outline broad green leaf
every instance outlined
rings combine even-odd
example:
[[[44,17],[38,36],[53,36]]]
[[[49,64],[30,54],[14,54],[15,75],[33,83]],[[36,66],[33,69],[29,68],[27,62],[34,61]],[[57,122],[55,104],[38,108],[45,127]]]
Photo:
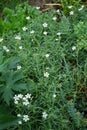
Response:
[[[17,58],[13,58],[13,56],[8,65],[9,69],[11,69],[16,68],[19,61],[19,59]]]
[[[15,83],[16,82],[22,79],[23,77],[23,73],[18,71],[16,72],[14,72],[13,82]]]
[[[3,88],[3,93],[2,97],[7,104],[9,105],[10,101],[13,97],[13,91],[10,89],[12,88],[6,87]]]
[[[19,91],[27,89],[26,88],[26,84],[24,83],[18,83],[20,84],[15,84],[12,89],[16,91]]]

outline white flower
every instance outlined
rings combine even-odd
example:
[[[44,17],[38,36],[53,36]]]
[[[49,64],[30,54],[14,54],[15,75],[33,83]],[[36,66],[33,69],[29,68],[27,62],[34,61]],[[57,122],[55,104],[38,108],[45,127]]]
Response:
[[[52,18],[55,22],[57,19],[56,15],[55,17]]]
[[[59,32],[56,34],[59,36],[62,34]]]
[[[83,4],[81,7],[81,8],[78,9],[78,11],[79,11],[83,10],[84,6]]]
[[[0,42],[4,41],[3,40],[3,38],[0,38]]]
[[[13,100],[19,100],[19,98],[16,94],[13,98],[15,99]]]
[[[3,49],[6,50],[8,48],[5,46],[3,46]]]
[[[49,73],[47,72],[45,72],[44,75],[44,77],[48,78],[49,77]]]
[[[16,104],[18,104],[18,101],[16,100],[13,102]]]
[[[26,20],[29,20],[31,18],[28,16],[27,15]]]
[[[45,31],[42,33],[45,35],[47,35],[47,32]]]
[[[55,12],[59,13],[61,11],[59,9]]]
[[[30,104],[28,100],[27,99],[24,103],[23,101],[23,105],[27,106],[28,105]]]
[[[9,52],[9,49],[7,49],[6,52]]]
[[[21,114],[17,114],[17,117],[21,117]]]
[[[71,5],[67,7],[69,8],[70,9],[74,6]]]
[[[19,123],[21,126],[22,122],[23,121],[18,121],[18,125]]]
[[[21,36],[20,35],[16,35],[18,36],[15,36],[16,41],[17,40],[21,40]]]
[[[21,66],[17,66],[17,70],[20,70],[22,67]]]
[[[4,51],[9,52],[9,49],[5,46],[3,46],[3,50],[6,50]]]
[[[23,31],[27,31],[29,29],[27,27],[23,27],[22,29]]]
[[[44,113],[43,111],[42,116],[45,120],[46,119],[48,115],[45,111]]]
[[[33,30],[29,32],[31,33],[29,34],[34,34],[36,32]]]
[[[22,94],[18,94],[17,98],[18,97],[19,98],[23,98],[23,95]]]
[[[57,41],[58,41],[58,39],[54,39]]]
[[[22,48],[22,46],[19,46],[20,51]]]
[[[57,97],[56,96],[56,94],[53,94],[53,98]]]
[[[23,115],[23,119],[26,123],[29,119],[28,115]]]
[[[43,23],[43,27],[47,28],[46,27],[49,25],[47,23]]]
[[[39,8],[41,7],[36,7],[37,10],[41,9]]]
[[[25,95],[25,97],[30,99],[31,97],[31,93],[30,95],[29,93]]]
[[[25,101],[28,101],[26,97],[23,97],[24,102]]]
[[[73,51],[76,50],[76,46],[72,46],[72,49]]]
[[[47,59],[50,55],[51,54],[46,54],[45,56]]]
[[[74,15],[74,11],[70,11],[70,15]]]

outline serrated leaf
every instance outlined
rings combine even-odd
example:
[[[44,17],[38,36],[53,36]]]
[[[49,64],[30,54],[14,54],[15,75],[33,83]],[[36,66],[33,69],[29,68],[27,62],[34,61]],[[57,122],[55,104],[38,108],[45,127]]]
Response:
[[[26,90],[26,84],[24,83],[18,83],[20,84],[15,84],[12,89],[16,91]]]
[[[23,73],[18,71],[16,72],[14,72],[13,82],[15,83],[16,82],[22,79],[23,77]]]
[[[19,59],[17,58],[13,58],[13,56],[8,65],[9,69],[11,69],[16,68],[19,61]]]
[[[12,88],[6,87],[4,88],[3,89],[3,93],[2,97],[7,104],[9,105],[10,101],[13,97],[13,91],[10,89]]]

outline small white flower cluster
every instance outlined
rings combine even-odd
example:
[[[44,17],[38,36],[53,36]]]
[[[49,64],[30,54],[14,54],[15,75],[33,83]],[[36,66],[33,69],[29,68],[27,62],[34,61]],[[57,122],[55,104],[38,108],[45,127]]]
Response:
[[[43,23],[43,27],[46,28],[48,27],[48,25],[45,21],[45,23]],[[47,35],[47,31],[44,31],[43,34],[46,35]]]
[[[30,104],[29,99],[31,98],[31,94],[27,93],[26,95],[19,94],[14,96],[14,103],[17,104],[21,103],[21,104],[25,106],[29,106]]]
[[[46,119],[48,115],[45,111],[44,113],[43,111],[42,116],[45,120]]]
[[[17,114],[17,118],[18,116],[21,120],[17,121],[19,122],[17,123],[21,125],[22,124],[22,119],[25,123],[26,122],[30,120],[28,115],[25,115]]]
[[[79,11],[83,10],[84,6],[83,4],[78,10]],[[74,11],[70,11],[70,15],[74,15]],[[73,7],[72,5],[67,7],[70,9],[74,8]]]
[[[3,50],[6,50],[4,51],[9,52],[9,49],[5,46],[3,46]]]
[[[70,11],[69,13],[70,15],[74,15],[74,11]],[[72,9],[73,7],[74,6],[70,5],[69,4],[68,9]]]
[[[4,41],[3,40],[3,38],[0,38],[0,42]]]

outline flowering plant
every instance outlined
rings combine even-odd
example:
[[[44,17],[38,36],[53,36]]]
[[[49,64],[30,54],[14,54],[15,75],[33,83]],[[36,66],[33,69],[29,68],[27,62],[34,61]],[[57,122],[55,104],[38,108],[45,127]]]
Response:
[[[86,115],[86,102],[87,92],[86,88],[87,78],[87,58],[86,54],[87,48],[87,40],[86,36],[87,32],[87,24],[86,20],[87,16],[85,16],[86,12],[86,7],[80,6],[76,8],[72,5],[68,5],[67,7],[69,11],[67,17],[62,10],[53,10],[48,12],[42,13],[39,7],[31,7],[26,3],[22,6],[20,5],[16,7],[14,11],[7,9],[4,10],[4,13],[8,13],[7,14],[3,21],[5,26],[3,34],[0,38],[0,92],[1,96],[0,101],[0,129],[5,130],[3,129],[18,130],[71,130],[79,129],[81,130],[86,129],[87,122]]]

